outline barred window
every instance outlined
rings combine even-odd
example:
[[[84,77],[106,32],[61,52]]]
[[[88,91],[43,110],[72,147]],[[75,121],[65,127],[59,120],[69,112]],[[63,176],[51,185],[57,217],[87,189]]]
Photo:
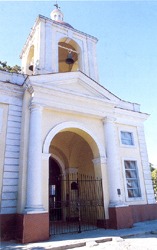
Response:
[[[134,135],[130,132],[127,132],[121,131],[121,143],[125,145],[134,145],[133,136]]]
[[[125,171],[126,182],[128,197],[130,198],[137,197],[141,197],[141,195],[139,183],[137,167],[136,161],[124,161]]]

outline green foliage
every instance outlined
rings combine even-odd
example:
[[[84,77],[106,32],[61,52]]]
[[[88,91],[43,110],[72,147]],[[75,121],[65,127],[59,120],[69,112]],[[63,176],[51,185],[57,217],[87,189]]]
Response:
[[[155,192],[157,193],[157,169],[154,169],[152,172],[152,179],[154,187]]]
[[[7,65],[7,63],[5,60],[4,62],[0,61],[0,70],[1,70],[13,73],[20,73],[21,71],[21,67],[17,65],[13,66],[14,67]]]
[[[157,169],[154,168],[152,164],[150,164],[151,173],[153,185],[155,196],[156,194],[156,201],[157,199]]]

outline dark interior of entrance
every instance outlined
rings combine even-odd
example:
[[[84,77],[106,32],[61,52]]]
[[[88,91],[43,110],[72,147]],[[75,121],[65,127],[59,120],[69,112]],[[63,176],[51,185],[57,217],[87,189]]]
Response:
[[[57,162],[51,157],[49,159],[49,217],[50,221],[58,221],[62,219],[61,202],[61,173],[60,168]]]
[[[50,230],[50,234],[58,234],[74,232],[78,232],[95,229],[100,225],[104,227],[104,210],[103,205],[102,184],[101,179],[96,179],[92,176],[76,173],[67,173],[63,175],[60,168],[59,164],[50,156],[49,163],[49,210]]]

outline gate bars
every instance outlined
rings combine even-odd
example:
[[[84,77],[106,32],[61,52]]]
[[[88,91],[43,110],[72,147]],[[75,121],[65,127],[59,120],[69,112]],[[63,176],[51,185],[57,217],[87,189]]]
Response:
[[[50,217],[50,235],[55,234],[59,234],[77,232],[79,233],[83,231],[92,230],[98,227],[105,227],[104,222],[104,206],[103,202],[102,179],[95,179],[94,177],[82,174],[67,174],[61,176],[58,181],[61,186],[61,200],[54,200],[50,205],[50,211],[49,209]]]

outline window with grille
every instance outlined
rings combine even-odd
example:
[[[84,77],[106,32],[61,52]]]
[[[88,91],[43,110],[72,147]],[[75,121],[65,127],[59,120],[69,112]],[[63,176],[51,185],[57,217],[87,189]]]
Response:
[[[134,135],[130,132],[121,131],[121,143],[125,145],[134,145],[133,136]]]
[[[124,161],[125,171],[126,182],[128,198],[141,197],[141,194],[140,189],[138,176],[137,165],[136,161],[130,161],[126,160],[128,161]]]

